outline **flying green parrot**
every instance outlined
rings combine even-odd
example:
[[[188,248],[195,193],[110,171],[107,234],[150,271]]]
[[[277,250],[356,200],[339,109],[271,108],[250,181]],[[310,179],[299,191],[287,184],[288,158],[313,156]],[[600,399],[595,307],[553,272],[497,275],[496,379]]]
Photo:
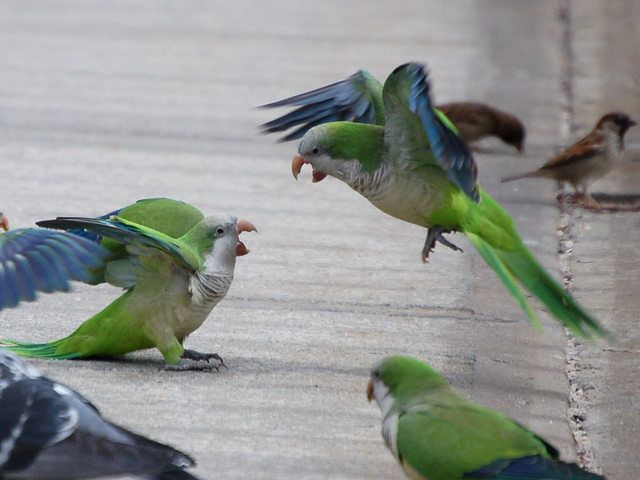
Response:
[[[459,480],[466,479],[525,480],[596,480],[604,477],[583,471],[576,465],[560,461],[558,450],[525,427],[498,412],[476,404],[457,395],[437,372],[425,363],[411,357],[393,356],[385,359],[373,368],[367,390],[368,401],[375,399],[383,415],[382,434],[385,442],[409,478],[416,480]]]
[[[93,271],[93,276],[87,283],[96,284],[104,282],[126,290],[122,295],[104,309],[84,322],[76,331],[64,338],[44,344],[34,344],[2,340],[0,345],[22,356],[67,359],[90,357],[114,357],[134,351],[156,347],[162,354],[169,370],[201,370],[218,369],[224,363],[218,354],[197,352],[183,348],[183,341],[203,323],[211,311],[225,296],[233,280],[236,256],[247,254],[248,250],[238,237],[242,231],[257,231],[252,224],[229,215],[204,216],[198,209],[185,203],[165,198],[143,200],[99,218],[63,217],[37,223],[42,227],[62,229],[93,239],[111,252],[105,267]]]
[[[296,178],[305,163],[313,167],[313,181],[318,182],[330,175],[344,182],[384,212],[399,219],[428,228],[428,235],[421,255],[424,262],[438,241],[453,250],[461,250],[442,236],[450,232],[462,232],[498,276],[536,327],[540,328],[539,321],[521,289],[521,285],[542,301],[556,318],[577,335],[586,338],[607,333],[540,265],[523,243],[511,219],[498,203],[480,188],[477,179],[477,169],[470,152],[458,135],[454,126],[444,114],[431,106],[427,74],[421,64],[409,63],[395,69],[383,87],[367,72],[361,71],[343,81],[264,106],[271,107],[293,105],[299,108],[262,126],[265,132],[283,131],[298,125],[302,125],[283,139],[288,140],[302,137],[291,170]]]
[[[66,232],[58,232],[40,228],[22,228],[9,231],[9,222],[6,215],[0,211],[0,227],[8,233],[0,233],[0,309],[15,307],[22,301],[35,301],[38,292],[70,291],[70,280],[87,281],[90,277],[90,269],[100,268],[110,252],[94,242]]]

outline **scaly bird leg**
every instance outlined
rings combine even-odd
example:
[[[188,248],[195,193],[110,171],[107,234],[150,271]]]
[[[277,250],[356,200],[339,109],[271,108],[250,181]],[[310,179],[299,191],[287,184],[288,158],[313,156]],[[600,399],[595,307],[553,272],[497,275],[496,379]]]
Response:
[[[598,212],[602,212],[602,207],[585,189],[583,193],[580,194],[579,201],[580,205],[587,209],[591,209]]]
[[[176,371],[209,371],[214,369],[218,372],[221,366],[227,368],[222,358],[216,353],[203,353],[192,350],[184,349],[180,362],[176,364],[170,364],[165,366],[165,370]],[[211,359],[216,360],[216,362],[210,363]]]
[[[426,263],[430,253],[434,250],[436,242],[438,242],[451,249],[457,251],[464,252],[461,248],[444,238],[443,234],[447,233],[451,233],[451,230],[446,229],[442,227],[438,227],[434,228],[429,228],[427,237],[423,248],[421,254],[422,263]]]

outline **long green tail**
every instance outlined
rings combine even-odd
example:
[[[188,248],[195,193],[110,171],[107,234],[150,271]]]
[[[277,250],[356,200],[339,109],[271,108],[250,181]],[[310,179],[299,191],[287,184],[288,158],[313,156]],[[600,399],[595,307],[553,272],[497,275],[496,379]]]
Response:
[[[523,243],[511,219],[497,202],[484,192],[481,192],[482,199],[479,206],[475,204],[464,232],[486,262],[493,269],[527,315],[537,330],[541,329],[540,321],[528,302],[521,288],[523,286],[540,300],[556,318],[574,334],[583,338],[592,338],[596,336],[614,338],[590,314],[586,312],[568,292],[555,280],[549,275]]]
[[[37,344],[35,343],[25,343],[8,340],[0,340],[0,348],[3,348],[21,356],[33,358],[64,359],[75,359],[81,357],[81,354],[77,352],[71,353],[59,353],[59,347],[66,341],[66,338],[46,343]]]

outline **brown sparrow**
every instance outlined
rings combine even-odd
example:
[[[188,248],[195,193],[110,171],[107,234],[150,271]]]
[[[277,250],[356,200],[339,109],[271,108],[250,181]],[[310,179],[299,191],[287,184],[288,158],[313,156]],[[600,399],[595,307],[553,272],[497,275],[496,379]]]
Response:
[[[524,126],[520,120],[514,116],[485,104],[470,102],[455,102],[437,106],[457,127],[462,139],[468,144],[489,136],[497,137],[507,144],[513,146],[522,154],[526,132]]]
[[[601,210],[600,206],[587,191],[589,185],[607,174],[614,168],[616,158],[619,158],[624,148],[624,136],[628,129],[637,124],[627,115],[620,112],[612,112],[603,116],[589,134],[549,160],[545,165],[534,171],[503,178],[502,183],[523,178],[534,177],[552,178],[561,181],[569,182],[575,190],[577,196],[585,207]]]

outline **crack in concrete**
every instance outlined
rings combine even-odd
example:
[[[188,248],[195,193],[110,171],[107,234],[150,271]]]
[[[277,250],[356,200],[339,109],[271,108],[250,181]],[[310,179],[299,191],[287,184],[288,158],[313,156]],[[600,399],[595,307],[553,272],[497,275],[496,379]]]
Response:
[[[586,385],[580,375],[580,371],[585,367],[580,360],[579,350],[582,343],[565,328],[566,341],[565,362],[565,369],[569,385],[567,412],[569,427],[574,439],[578,464],[595,473],[602,473],[600,468],[596,461],[592,443],[584,426],[584,422],[588,414],[588,402],[585,395],[585,391],[593,387]],[[562,62],[561,82],[565,100],[563,107],[561,123],[561,136],[564,143],[568,145],[575,128],[575,118],[573,80],[573,57],[571,24],[571,0],[561,0],[559,12],[559,19],[562,31]],[[574,208],[566,199],[566,190],[563,184],[559,183],[558,207],[560,211],[557,228],[558,236],[558,253],[560,268],[564,285],[571,292],[573,285],[573,274],[571,263],[574,241],[573,231],[574,223]]]

